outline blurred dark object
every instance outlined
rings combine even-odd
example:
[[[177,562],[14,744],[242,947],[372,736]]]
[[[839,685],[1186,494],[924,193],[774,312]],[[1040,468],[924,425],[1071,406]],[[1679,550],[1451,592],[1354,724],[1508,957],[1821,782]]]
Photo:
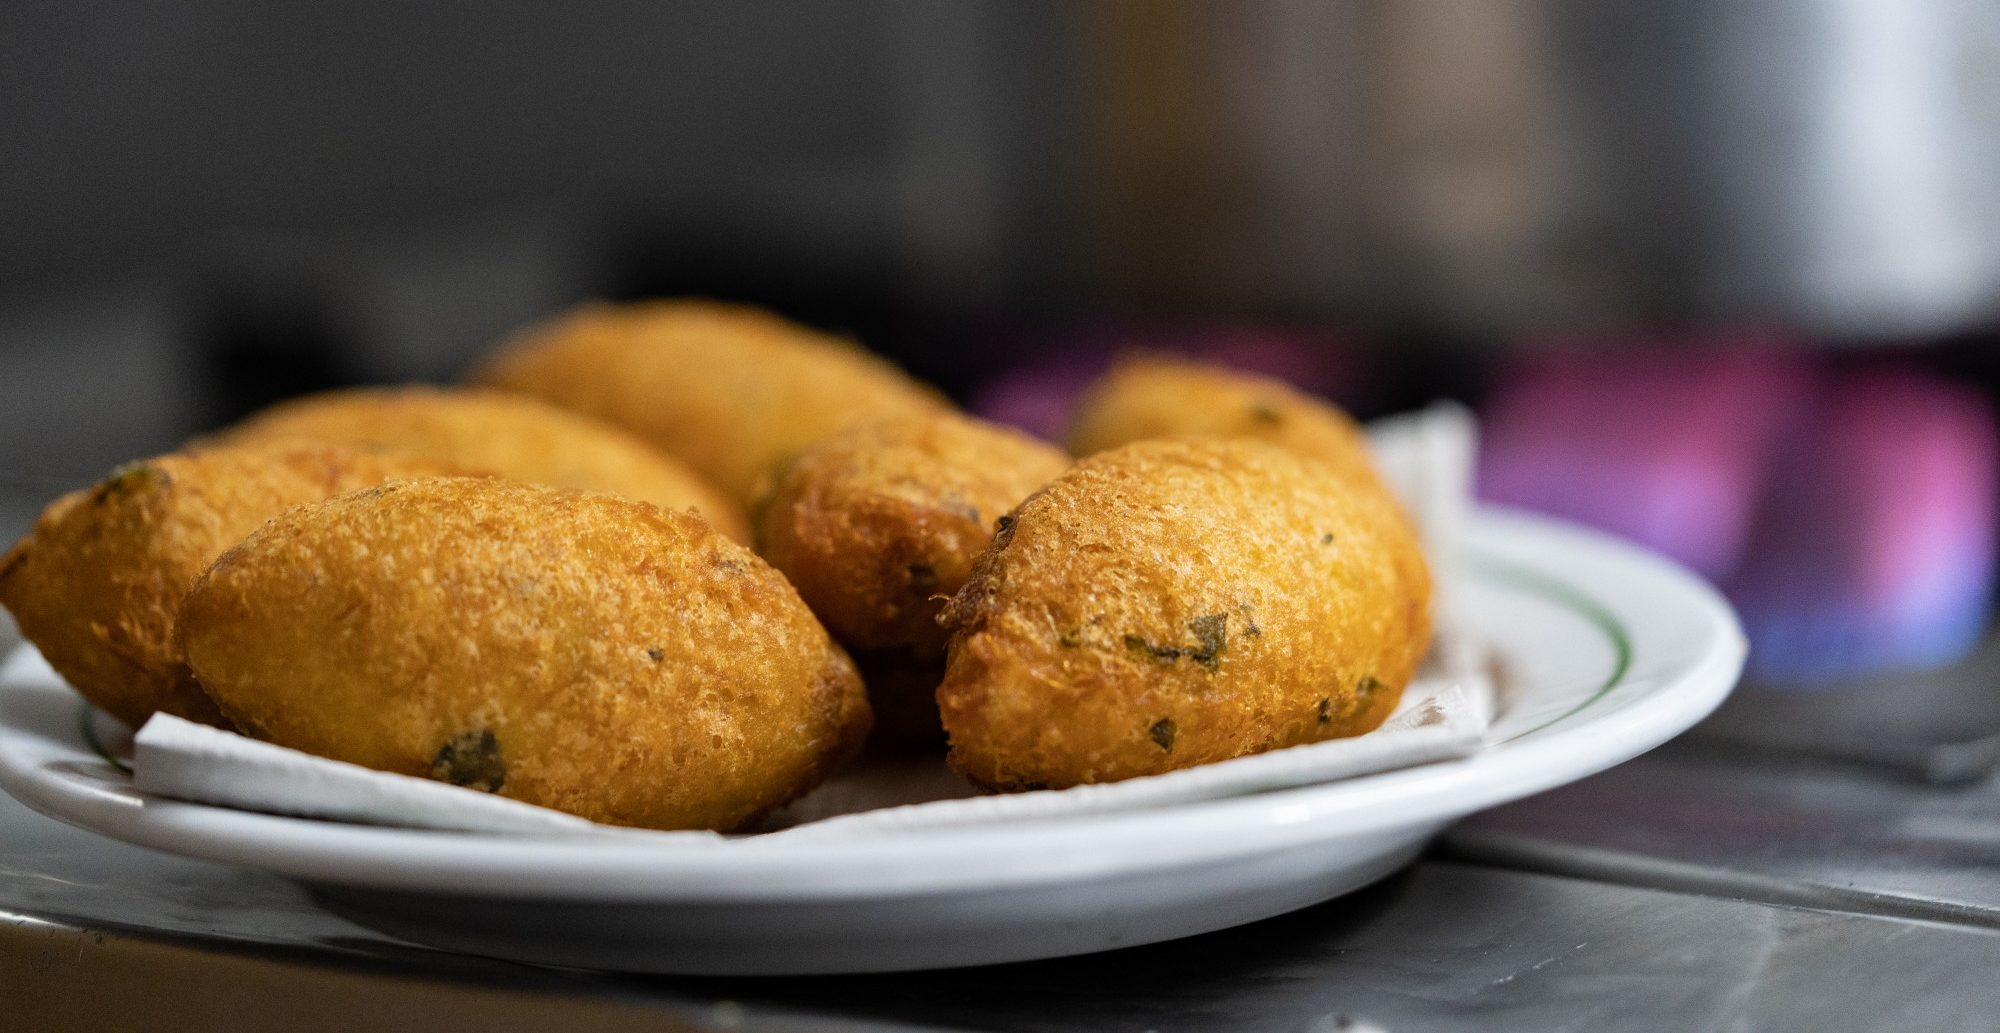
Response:
[[[1483,3],[1152,0],[791,3],[599,3],[585,11],[505,0],[468,9],[375,2],[300,9],[243,3],[73,5],[24,0],[0,11],[0,223],[10,227],[0,292],[230,259],[246,240],[367,241],[382,254],[464,234],[543,226],[587,249],[564,257],[577,293],[717,291],[868,329],[922,361],[945,344],[908,342],[885,314],[1075,313],[1103,304],[1148,312],[1339,318],[1478,334],[1534,326],[1747,317],[1841,337],[1922,336],[1992,319],[2000,290],[2000,43],[2000,8],[1954,0],[1617,5],[1570,0]]]
[[[1070,414],[1083,392],[1122,356],[1151,352],[1173,354],[1273,377],[1314,393],[1349,400],[1364,383],[1358,363],[1363,346],[1353,337],[1333,330],[1232,323],[1110,321],[1040,329],[1020,328],[994,332],[1006,342],[998,347],[1019,357],[1015,365],[975,388],[968,403],[975,413],[1054,441],[1062,441]]]
[[[196,421],[201,377],[186,347],[187,302],[184,286],[173,279],[133,279],[97,285],[40,291],[0,301],[0,489],[42,502],[65,491],[89,484],[130,459],[171,448]]]
[[[1085,138],[1092,173],[1082,179],[1093,237],[1080,242],[1095,280],[1159,306],[1303,306],[1403,325],[1441,325],[1463,330],[1751,319],[1844,339],[1931,334],[1992,319],[2000,291],[2000,49],[2000,7],[1954,0],[1745,0],[1724,4],[1605,4],[1582,0],[1487,3],[1132,0],[1086,6]]]
[[[276,401],[356,379],[354,371],[344,368],[343,360],[353,353],[351,328],[343,328],[325,300],[301,293],[257,291],[237,282],[217,292],[212,311],[198,332],[208,345],[206,369],[201,370],[205,399],[201,416],[204,425],[221,426]]]

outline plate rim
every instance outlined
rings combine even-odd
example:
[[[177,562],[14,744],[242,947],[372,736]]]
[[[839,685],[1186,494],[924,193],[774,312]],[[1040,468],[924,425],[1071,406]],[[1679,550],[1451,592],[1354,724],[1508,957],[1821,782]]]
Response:
[[[1712,712],[1735,685],[1748,650],[1740,624],[1720,593],[1683,568],[1638,546],[1558,519],[1481,505],[1469,522],[1472,574],[1528,547],[1558,547],[1570,568],[1625,568],[1681,602],[1706,633],[1699,653],[1628,705],[1547,734],[1606,696],[1631,670],[1631,641],[1625,641],[1614,676],[1573,709],[1468,757],[1326,784],[1123,813],[900,831],[860,839],[662,840],[646,836],[550,837],[452,832],[354,825],[89,791],[23,768],[9,749],[0,749],[0,785],[36,811],[111,838],[199,859],[257,867],[306,882],[430,895],[637,903],[740,904],[985,892],[1208,864],[1312,842],[1381,835],[1403,828],[1419,838],[1471,813],[1586,777],[1665,742]],[[1610,606],[1556,571],[1529,562],[1523,570],[1565,587],[1617,619]],[[1031,865],[1021,860],[1024,837],[1033,844]]]

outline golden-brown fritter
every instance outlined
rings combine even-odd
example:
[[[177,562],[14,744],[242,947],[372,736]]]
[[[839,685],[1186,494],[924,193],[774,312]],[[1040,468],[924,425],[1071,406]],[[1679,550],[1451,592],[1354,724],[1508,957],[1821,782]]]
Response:
[[[1087,392],[1072,417],[1068,439],[1071,451],[1080,457],[1148,438],[1243,437],[1268,441],[1321,460],[1359,483],[1382,484],[1369,456],[1366,437],[1352,418],[1335,406],[1302,393],[1277,379],[1157,354],[1125,358]]]
[[[566,491],[493,479],[432,478],[398,482],[287,511],[220,558],[189,595],[180,622],[189,665],[224,713],[246,732],[279,744],[373,768],[467,785],[609,823],[658,828],[733,828],[805,791],[858,748],[870,723],[866,699],[853,666],[778,572],[696,516],[601,493]]]
[[[948,412],[865,424],[821,441],[791,462],[759,508],[757,530],[760,553],[788,577],[837,639],[853,649],[907,648],[941,657],[945,638],[935,619],[943,600],[962,587],[974,561],[992,539],[996,519],[1067,468],[1070,458],[1059,449],[1014,430]]]
[[[944,398],[851,342],[801,326],[756,308],[701,301],[657,301],[628,305],[590,304],[514,338],[476,376],[485,383],[537,396],[619,425],[689,464],[746,506],[772,469],[823,437],[862,422],[948,408]]]
[[[952,413],[941,412],[861,425],[821,441],[789,464],[759,509],[757,530],[761,554],[788,577],[834,636],[856,653],[877,716],[878,740],[907,746],[939,740],[933,691],[941,677],[946,635],[935,620],[944,600],[964,584],[974,561],[993,537],[995,519],[1067,467],[1068,455],[1050,445],[1010,429]]]
[[[452,472],[455,467],[411,456],[292,442],[250,443],[174,453],[128,464],[94,487],[65,496],[48,507],[28,534],[0,560],[0,600],[55,670],[91,702],[135,728],[157,710],[212,724],[225,724],[190,676],[174,638],[175,620],[186,591],[215,558],[267,520],[290,507],[396,478]]]
[[[1429,574],[1410,527],[1385,494],[1354,487],[1325,465],[1253,439],[1147,440],[1089,457],[1020,505],[941,618],[953,631],[947,675],[936,692],[954,769],[988,788],[1017,789],[1112,781],[1372,730],[1392,711],[1429,642]]]
[[[523,395],[481,389],[407,386],[333,391],[280,402],[224,432],[224,440],[299,438],[335,443],[390,448],[521,481],[558,487],[612,492],[667,508],[695,508],[722,532],[747,545],[748,524],[740,506],[683,463],[610,424]]]

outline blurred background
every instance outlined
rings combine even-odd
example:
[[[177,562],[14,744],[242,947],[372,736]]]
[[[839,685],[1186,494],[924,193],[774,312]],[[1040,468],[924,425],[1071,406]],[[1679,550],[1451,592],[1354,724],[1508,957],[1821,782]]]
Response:
[[[584,298],[700,294],[751,301],[857,336],[985,413],[1057,434],[1065,400],[1121,349],[1181,350],[1284,376],[1370,416],[1450,397],[1479,409],[1487,433],[1483,494],[1584,520],[1667,551],[1723,586],[1745,613],[1759,686],[1828,699],[1880,698],[1882,678],[1955,664],[1983,642],[1993,582],[1996,340],[2000,317],[2000,5],[1974,0],[1424,0],[656,2],[307,5],[15,1],[0,11],[0,533],[18,534],[48,497],[281,396],[344,383],[450,378],[509,330]],[[1906,737],[1934,744],[2000,733],[2000,712],[1957,678]],[[1852,734],[1851,750],[1880,750],[1881,734]]]

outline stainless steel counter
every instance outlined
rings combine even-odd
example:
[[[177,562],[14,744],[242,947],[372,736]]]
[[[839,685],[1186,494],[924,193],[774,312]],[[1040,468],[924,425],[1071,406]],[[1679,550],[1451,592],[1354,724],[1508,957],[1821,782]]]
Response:
[[[1343,1015],[1389,1029],[1684,1030],[1990,1029],[2000,1009],[2000,936],[1975,925],[1768,903],[1437,857],[1354,897],[1236,930],[1094,957],[922,975],[706,980],[558,971],[445,954],[388,940],[321,911],[295,886],[260,873],[152,854],[63,826],[0,801],[0,956],[20,952],[28,939],[60,941],[56,964],[84,966],[88,956],[133,940],[196,948],[218,966],[254,959],[303,971],[293,1023],[322,1015],[351,981],[396,990],[404,1018],[447,1030],[470,1012],[463,998],[527,994],[544,1004],[571,1000],[584,1015],[615,1005],[620,1021],[602,1028],[835,1029],[877,1025],[994,1030],[1334,1030]],[[156,980],[140,982],[147,1013],[173,1016],[189,1005]],[[212,1013],[180,1016],[190,1028],[219,1019]]]

